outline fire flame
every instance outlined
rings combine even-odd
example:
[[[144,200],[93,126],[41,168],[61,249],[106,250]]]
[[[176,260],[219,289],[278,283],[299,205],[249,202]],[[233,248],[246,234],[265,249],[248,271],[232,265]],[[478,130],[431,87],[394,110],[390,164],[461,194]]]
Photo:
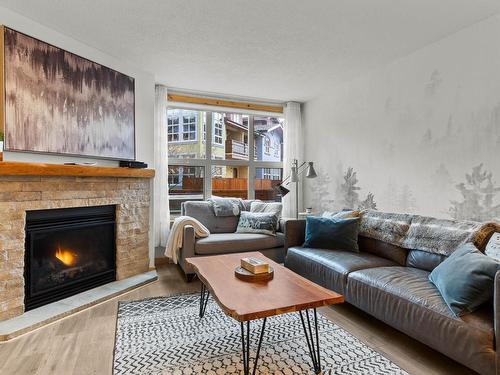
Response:
[[[55,257],[59,260],[65,265],[68,266],[73,266],[76,264],[77,260],[77,255],[75,254],[70,250],[62,249],[58,246],[57,251],[56,249]]]

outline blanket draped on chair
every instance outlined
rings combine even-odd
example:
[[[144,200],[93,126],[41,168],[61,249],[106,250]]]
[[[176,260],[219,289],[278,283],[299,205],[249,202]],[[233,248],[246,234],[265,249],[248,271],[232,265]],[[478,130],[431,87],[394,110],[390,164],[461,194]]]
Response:
[[[195,236],[198,238],[202,238],[210,236],[210,231],[200,222],[194,218],[189,216],[180,216],[175,219],[173,224],[168,238],[165,252],[165,256],[171,259],[176,265],[178,262],[178,251],[183,247],[183,242],[184,228],[187,226],[192,226],[195,231]]]

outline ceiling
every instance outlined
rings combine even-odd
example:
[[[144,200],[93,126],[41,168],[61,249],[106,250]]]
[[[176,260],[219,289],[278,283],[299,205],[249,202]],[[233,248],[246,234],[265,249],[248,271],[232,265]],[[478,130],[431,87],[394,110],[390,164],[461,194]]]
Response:
[[[409,53],[443,37],[499,12],[500,0],[234,0],[0,0],[1,5],[109,54],[126,60],[155,75],[156,81],[170,87],[256,98],[305,101],[313,98],[330,87]]]

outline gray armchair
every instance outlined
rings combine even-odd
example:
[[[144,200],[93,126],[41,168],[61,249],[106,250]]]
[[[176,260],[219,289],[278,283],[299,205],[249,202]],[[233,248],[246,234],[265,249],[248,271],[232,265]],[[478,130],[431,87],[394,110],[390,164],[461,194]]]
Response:
[[[235,216],[225,217],[216,217],[210,203],[204,201],[187,201],[182,204],[181,209],[182,215],[190,216],[198,220],[208,228],[211,234],[205,238],[195,238],[194,228],[190,226],[185,227],[183,237],[183,246],[179,254],[179,265],[185,274],[188,281],[192,280],[194,272],[191,266],[185,260],[191,257],[223,254],[239,252],[260,251],[266,256],[280,263],[284,262],[289,241],[287,237],[292,238],[295,234],[303,237],[303,220],[287,219],[281,219],[278,232],[275,237],[263,234],[241,233],[236,233],[239,217]],[[245,209],[249,209],[251,201],[244,201]],[[297,243],[297,239],[292,240],[293,244]]]

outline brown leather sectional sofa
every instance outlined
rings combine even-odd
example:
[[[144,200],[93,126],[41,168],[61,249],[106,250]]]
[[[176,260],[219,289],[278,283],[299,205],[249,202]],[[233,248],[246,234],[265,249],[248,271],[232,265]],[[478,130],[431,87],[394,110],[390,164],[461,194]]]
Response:
[[[321,285],[344,295],[346,301],[380,320],[472,369],[481,374],[500,374],[500,358],[496,350],[500,342],[500,272],[496,274],[494,298],[475,312],[458,318],[454,316],[435,287],[428,279],[430,272],[445,259],[446,255],[435,253],[426,248],[425,251],[395,245],[373,237],[368,224],[362,225],[358,241],[360,249],[359,253],[345,251],[302,247],[304,240],[305,221],[288,221],[286,225],[287,253],[284,265],[299,274]],[[483,226],[481,235],[475,237],[476,246],[482,250],[494,231],[498,231],[494,224]],[[425,222],[423,217],[407,216],[409,232],[413,221]],[[404,231],[398,234],[401,243],[407,243]],[[447,225],[462,225],[452,221],[440,221]],[[383,220],[391,220],[391,214],[383,214]],[[396,216],[392,219],[401,223],[401,218]],[[395,239],[390,234],[387,238]]]

